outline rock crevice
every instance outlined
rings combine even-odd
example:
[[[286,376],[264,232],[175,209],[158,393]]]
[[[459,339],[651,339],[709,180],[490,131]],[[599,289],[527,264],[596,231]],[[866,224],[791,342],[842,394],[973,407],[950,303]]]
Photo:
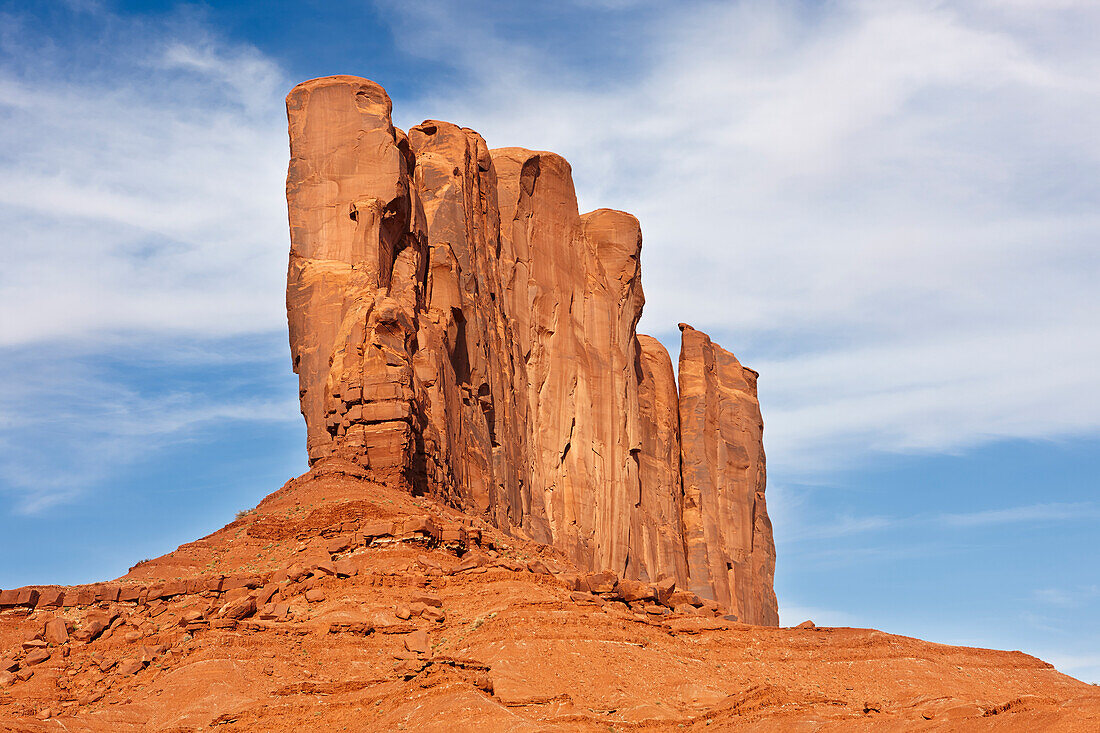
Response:
[[[579,213],[569,163],[554,153],[513,148],[490,150],[478,133],[443,121],[426,121],[405,133],[392,125],[390,98],[380,86],[361,77],[337,76],[304,82],[287,96],[291,156],[287,184],[291,240],[287,303],[293,364],[298,377],[311,464],[336,456],[489,520],[506,531],[557,546],[581,567],[650,582],[665,578],[721,604],[741,621],[775,626],[774,547],[764,499],[765,471],[755,374],[700,332],[683,325],[678,386],[670,357],[658,340],[635,333],[644,302],[640,272],[641,227],[633,215],[608,209]]]

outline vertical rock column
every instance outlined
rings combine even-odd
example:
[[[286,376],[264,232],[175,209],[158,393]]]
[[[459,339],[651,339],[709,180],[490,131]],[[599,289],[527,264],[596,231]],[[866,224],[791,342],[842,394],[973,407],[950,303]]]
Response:
[[[762,441],[763,426],[757,396],[757,373],[742,366],[732,354],[711,342],[709,336],[681,323],[682,343],[679,365],[681,468],[684,495],[683,522],[684,541],[691,589],[700,595],[718,600],[743,622],[777,626],[777,603],[773,588],[775,553],[772,531],[765,504],[765,460]]]
[[[528,441],[532,503],[543,503],[553,540],[583,566],[625,574],[630,553],[630,513],[638,501],[639,481],[636,453],[640,445],[635,327],[643,305],[638,258],[642,239],[637,219],[625,213],[605,209],[579,215],[569,164],[557,154],[513,148],[491,150],[497,176],[501,226],[500,271],[505,303],[526,368]]]
[[[307,446],[311,462],[340,452],[372,468],[406,472],[414,452],[413,425],[416,420],[416,397],[411,364],[424,279],[423,213],[410,189],[406,137],[391,125],[391,102],[381,86],[357,77],[337,76],[298,84],[286,99],[292,153],[286,182],[291,238],[287,304],[293,365],[299,376],[301,404],[307,427]]]
[[[679,401],[675,374],[669,354],[661,343],[653,337],[639,334],[637,338],[639,347],[638,357],[640,376],[639,393],[641,446],[638,455],[640,475],[640,489],[639,502],[632,512],[631,527],[631,556],[637,567],[637,577],[652,580],[665,576],[673,577],[681,587],[686,587],[689,579],[683,537],[683,493],[680,467],[681,455]]]
[[[499,267],[500,223],[495,173],[485,141],[475,132],[446,122],[428,121],[410,129],[409,136],[415,159],[414,185],[423,204],[428,231],[429,258],[427,311],[421,318],[420,349],[415,360],[417,374],[427,397],[423,452],[427,470],[435,473],[436,483],[452,485],[462,507],[489,516],[502,528],[518,528],[543,541],[551,541],[541,503],[532,504],[528,481],[526,398],[526,370],[507,314]]]
[[[343,75],[304,82],[286,98],[292,155],[286,183],[291,235],[287,298],[291,346],[312,463],[334,455],[370,468],[381,481],[393,479],[486,518],[501,528],[558,546],[584,567],[649,581],[667,577],[725,605],[743,621],[777,623],[773,590],[774,550],[764,499],[764,455],[755,374],[701,333],[683,325],[679,392],[668,354],[656,340],[635,333],[644,302],[640,276],[641,228],[634,216],[607,208],[580,215],[568,162],[553,153],[507,148],[490,151],[477,132],[445,122],[427,121],[405,133],[392,126],[390,99],[377,83]]]

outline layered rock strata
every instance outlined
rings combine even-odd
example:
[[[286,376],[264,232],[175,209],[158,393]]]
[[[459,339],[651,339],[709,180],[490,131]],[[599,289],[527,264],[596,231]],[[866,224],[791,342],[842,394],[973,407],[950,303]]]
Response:
[[[506,531],[559,547],[581,567],[650,582],[665,578],[719,603],[744,622],[777,624],[773,586],[774,548],[764,500],[764,459],[754,373],[699,332],[684,326],[679,389],[668,354],[657,340],[635,334],[644,301],[640,277],[641,229],[635,217],[615,210],[579,213],[568,162],[552,153],[513,148],[490,150],[476,131],[432,120],[403,132],[392,125],[390,99],[379,85],[358,77],[337,76],[302,83],[287,98],[291,153],[287,185],[291,238],[287,299],[292,355],[299,382],[311,464],[333,456],[354,461],[374,474],[485,517]]]

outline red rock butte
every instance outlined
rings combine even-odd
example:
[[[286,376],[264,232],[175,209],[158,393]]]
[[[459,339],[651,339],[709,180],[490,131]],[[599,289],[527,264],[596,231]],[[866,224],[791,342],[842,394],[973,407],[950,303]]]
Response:
[[[291,151],[287,188],[292,244],[286,296],[291,345],[307,427],[310,469],[213,534],[136,565],[116,580],[75,586],[36,585],[0,590],[0,732],[233,731],[588,731],[863,730],[1096,731],[1100,713],[1099,691],[1024,653],[939,645],[867,629],[777,626],[772,533],[764,501],[765,466],[755,374],[700,332],[682,324],[678,379],[662,344],[635,331],[643,303],[639,269],[640,225],[631,215],[609,210],[579,214],[567,163],[557,155],[514,148],[491,150],[474,131],[430,120],[404,133],[391,125],[389,96],[373,81],[341,75],[302,83],[287,98]]]
[[[287,190],[291,237],[287,306],[294,369],[298,374],[311,464],[337,456],[489,521],[501,529],[561,548],[579,567],[650,583],[667,577],[750,624],[779,624],[773,584],[775,552],[765,501],[765,465],[755,373],[700,332],[682,323],[678,391],[669,355],[658,340],[635,333],[644,302],[640,270],[641,228],[633,215],[608,209],[579,214],[569,163],[556,154],[519,148],[491,149],[475,131],[433,119],[403,132],[391,123],[391,101],[382,87],[365,79],[343,76],[303,82],[287,98],[291,151]]]

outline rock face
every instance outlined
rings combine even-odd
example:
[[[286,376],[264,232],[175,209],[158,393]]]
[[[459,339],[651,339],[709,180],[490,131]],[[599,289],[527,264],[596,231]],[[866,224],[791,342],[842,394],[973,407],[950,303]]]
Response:
[[[779,625],[773,588],[775,552],[765,501],[765,458],[762,446],[763,425],[757,397],[757,372],[742,366],[733,354],[712,343],[708,336],[681,323],[682,343],[679,366],[680,387],[679,398],[681,461],[683,496],[683,534],[691,591],[711,597],[730,599],[730,608],[758,610],[763,624]]]
[[[312,464],[331,458],[351,460],[378,476],[484,517],[506,531],[559,547],[580,567],[649,582],[664,578],[719,603],[744,622],[778,624],[772,581],[775,555],[764,499],[764,458],[755,373],[691,327],[683,327],[679,392],[669,355],[657,340],[635,334],[644,301],[640,277],[641,228],[634,216],[610,209],[579,213],[568,162],[552,153],[513,148],[490,150],[476,131],[430,120],[404,132],[392,126],[390,99],[379,85],[359,77],[337,76],[302,83],[287,98],[291,153],[287,185],[291,238],[287,299],[290,339]]]

